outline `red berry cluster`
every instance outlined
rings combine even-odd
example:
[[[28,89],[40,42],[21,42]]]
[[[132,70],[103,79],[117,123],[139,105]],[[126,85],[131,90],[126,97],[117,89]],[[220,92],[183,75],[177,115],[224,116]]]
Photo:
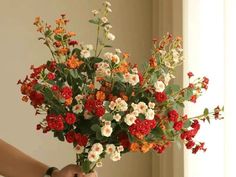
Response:
[[[85,104],[85,108],[87,111],[92,113],[99,117],[103,116],[105,113],[105,109],[103,105],[103,102],[98,100],[92,99],[91,98],[87,100]]]

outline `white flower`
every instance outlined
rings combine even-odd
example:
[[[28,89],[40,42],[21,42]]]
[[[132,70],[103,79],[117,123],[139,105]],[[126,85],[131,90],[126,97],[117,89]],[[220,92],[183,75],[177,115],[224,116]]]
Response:
[[[111,126],[111,121],[105,121],[105,125],[107,126]]]
[[[121,156],[119,152],[116,151],[110,155],[110,159],[113,161],[119,161],[121,158]]]
[[[120,152],[124,151],[124,147],[121,145],[117,147],[117,151]]]
[[[148,105],[149,108],[154,109],[155,107],[155,103],[151,102],[149,102]]]
[[[165,90],[165,86],[163,82],[161,81],[156,81],[155,85],[154,83],[155,91],[158,92],[163,92]]]
[[[164,61],[165,66],[169,68],[173,68],[173,66],[171,66],[170,62],[166,61]]]
[[[112,127],[108,125],[109,126],[106,125],[102,127],[101,130],[101,134],[106,137],[110,137],[113,131]]]
[[[93,145],[91,149],[91,150],[96,152],[96,153],[100,155],[103,151],[103,147],[102,144],[98,143],[97,143],[93,144]]]
[[[98,10],[92,10],[93,15],[95,16],[100,12]]]
[[[105,31],[107,32],[113,27],[109,24],[107,24],[104,28]]]
[[[79,146],[78,144],[75,148],[76,153],[78,154],[82,154],[84,151],[84,146]]]
[[[116,103],[113,101],[111,101],[109,105],[109,108],[112,110],[114,110],[116,106]]]
[[[121,53],[123,52],[119,49],[115,49],[116,53]]]
[[[136,67],[132,69],[132,72],[136,74],[138,74],[138,67],[137,69]]]
[[[107,143],[105,152],[110,155],[111,154],[115,152],[116,148],[114,144],[108,144]]]
[[[94,151],[90,151],[88,154],[88,159],[90,162],[94,162],[98,161],[99,158],[99,154],[98,153]]]
[[[117,121],[118,122],[119,122],[121,118],[120,114],[117,114],[113,116],[113,119]]]
[[[107,17],[102,17],[101,20],[103,23],[107,23],[108,21]]]
[[[106,9],[108,12],[112,12],[112,9],[108,7]]]
[[[135,123],[136,119],[136,116],[133,114],[127,114],[124,119],[124,122],[128,125],[130,126]]]
[[[138,106],[139,113],[143,113],[142,114],[146,113],[147,108],[148,110],[148,105],[147,107],[146,103],[142,102],[139,102],[137,106]]]
[[[113,54],[110,52],[106,52],[104,55],[105,59],[110,60],[112,59]]]
[[[74,106],[73,107],[72,109],[73,113],[78,114],[83,112],[83,105],[84,104],[80,103]]]
[[[159,51],[163,57],[166,53],[166,51],[160,50]]]
[[[122,98],[118,98],[115,100],[116,106],[117,111],[123,111],[121,112],[127,111],[128,107],[128,105],[125,101],[125,100],[120,99]]]
[[[120,59],[118,55],[113,55],[112,57],[112,61],[116,64],[118,64],[120,61]]]
[[[109,32],[108,31],[107,36],[108,40],[112,40],[111,41],[115,40],[115,35]]]
[[[106,2],[105,0],[104,5],[111,7],[111,3],[107,1]]]
[[[75,97],[75,98],[77,102],[81,101],[84,97],[84,96],[80,94]]]
[[[140,79],[139,81],[139,75],[137,74],[131,74],[130,77],[130,79],[129,83],[134,86],[139,83]]]
[[[83,49],[81,52],[81,57],[85,58],[89,58],[90,56],[90,51],[86,49]]]
[[[88,119],[92,118],[93,115],[89,112],[86,110],[84,112],[84,119],[88,120]]]
[[[150,109],[148,109],[145,115],[147,117],[144,117],[148,120],[153,120],[155,115],[155,114],[154,110]]]
[[[86,44],[86,48],[90,51],[93,50],[93,45],[92,44],[88,44],[87,46]]]
[[[103,163],[100,161],[96,163],[96,167],[100,168],[101,167],[103,166]]]
[[[139,116],[140,112],[136,110],[131,113],[131,114],[135,115],[137,118]]]
[[[168,73],[164,75],[164,81],[165,85],[168,85],[170,80],[171,80],[171,75]]]

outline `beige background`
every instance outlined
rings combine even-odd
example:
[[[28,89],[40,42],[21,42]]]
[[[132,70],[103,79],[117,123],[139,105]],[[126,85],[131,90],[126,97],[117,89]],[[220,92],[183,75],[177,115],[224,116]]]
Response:
[[[49,165],[61,167],[74,162],[75,158],[71,146],[65,143],[60,143],[48,135],[35,131],[35,126],[38,121],[34,115],[34,111],[29,105],[22,102],[20,97],[19,88],[16,84],[17,80],[24,77],[29,71],[29,66],[32,64],[38,65],[50,58],[50,53],[37,39],[38,36],[32,23],[35,16],[40,16],[51,23],[62,13],[66,13],[71,21],[69,28],[77,33],[80,42],[90,43],[94,43],[95,39],[95,28],[87,22],[91,15],[91,10],[100,6],[101,0],[42,0],[38,1],[34,0],[1,0],[0,7],[0,49],[1,53],[0,86],[0,108],[1,112],[0,119],[0,137],[6,141],[39,160]],[[113,27],[113,31],[117,38],[114,45],[122,50],[130,53],[132,62],[140,64],[149,57],[150,52],[152,35],[159,36],[168,31],[172,32],[175,31],[180,35],[182,31],[182,23],[177,23],[176,18],[181,17],[181,4],[173,4],[180,0],[112,0],[113,10],[111,20]],[[150,153],[146,154],[126,154],[120,162],[113,163],[108,159],[104,161],[104,167],[98,170],[100,177],[152,177],[172,177],[174,172],[170,168],[175,169],[173,162],[175,160],[176,149],[172,148],[164,156],[160,158],[155,154]],[[181,157],[176,160],[180,161],[180,170],[174,171],[181,171]],[[180,172],[179,177],[183,177]],[[177,26],[175,30],[174,26]]]

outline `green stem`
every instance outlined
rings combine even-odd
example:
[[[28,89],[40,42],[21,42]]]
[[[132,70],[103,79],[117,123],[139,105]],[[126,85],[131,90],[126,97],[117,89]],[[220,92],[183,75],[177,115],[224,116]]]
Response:
[[[98,48],[99,40],[100,26],[100,25],[99,23],[97,30],[97,39],[96,43],[95,56],[97,56],[97,52]]]

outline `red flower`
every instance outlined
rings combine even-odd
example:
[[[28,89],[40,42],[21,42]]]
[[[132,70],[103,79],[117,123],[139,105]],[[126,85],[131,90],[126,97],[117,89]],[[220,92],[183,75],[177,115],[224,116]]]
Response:
[[[158,153],[163,153],[165,149],[165,146],[161,145],[163,146],[159,145],[156,145],[152,148]]]
[[[170,121],[175,122],[178,120],[179,115],[177,111],[173,110],[172,110],[168,112],[168,116]]]
[[[47,64],[47,69],[52,72],[55,71],[56,67],[56,61],[49,61],[51,62]]]
[[[193,89],[194,88],[194,84],[190,83],[188,87]]]
[[[198,120],[194,120],[194,121],[191,125],[192,128],[195,129],[199,130],[200,129],[200,125]]]
[[[121,145],[125,148],[129,148],[130,146],[130,142],[128,138],[128,135],[126,133],[122,133],[120,134],[119,134],[118,138]]]
[[[73,143],[75,139],[75,133],[72,131],[68,132],[66,135],[65,133],[65,137],[68,143]]]
[[[88,112],[92,112],[95,108],[95,100],[93,99],[88,99],[85,104],[85,108]]]
[[[88,142],[88,137],[79,133],[75,134],[75,139],[80,146],[86,146]]]
[[[165,92],[157,92],[155,95],[156,101],[161,103],[162,102],[166,101],[167,100],[167,96]]]
[[[58,91],[59,89],[60,88],[56,85],[54,85],[50,88],[54,91]]]
[[[198,96],[194,95],[192,97],[191,95],[190,101],[194,103],[196,103],[197,97]]]
[[[143,79],[144,81],[142,73],[138,72],[139,80],[140,85],[142,86],[143,84]]]
[[[40,130],[42,127],[39,123],[38,125],[37,123],[36,130]]]
[[[76,121],[76,116],[72,113],[67,113],[65,119],[66,123],[70,125],[74,124]]]
[[[32,91],[30,94],[29,99],[30,97],[31,103],[35,108],[42,105],[44,102],[44,95],[41,93],[36,91]]]
[[[203,81],[206,85],[207,84],[209,83],[209,79],[207,77],[203,77]]]
[[[70,41],[69,40],[69,45],[73,46],[78,45],[78,42],[74,40]]]
[[[62,97],[66,99],[67,99],[71,98],[73,93],[72,94],[72,89],[70,87],[66,86],[62,88],[61,93]]]
[[[103,106],[99,106],[101,107],[96,108],[95,112],[96,116],[100,117],[104,115],[105,113],[105,108]]]
[[[189,142],[185,144],[186,148],[189,149],[194,148],[192,147],[196,144],[191,140],[189,141],[187,141]]]
[[[49,80],[54,80],[56,77],[54,73],[49,73],[48,72],[47,77]]]
[[[195,75],[191,72],[188,72],[187,74],[189,78],[193,77]]]
[[[181,130],[183,126],[183,122],[181,121],[177,121],[179,122],[175,122],[173,127],[176,131],[180,131]]]
[[[53,130],[61,131],[65,129],[64,128],[63,117],[61,115],[55,116],[57,115],[47,115],[46,120],[49,128]]]

